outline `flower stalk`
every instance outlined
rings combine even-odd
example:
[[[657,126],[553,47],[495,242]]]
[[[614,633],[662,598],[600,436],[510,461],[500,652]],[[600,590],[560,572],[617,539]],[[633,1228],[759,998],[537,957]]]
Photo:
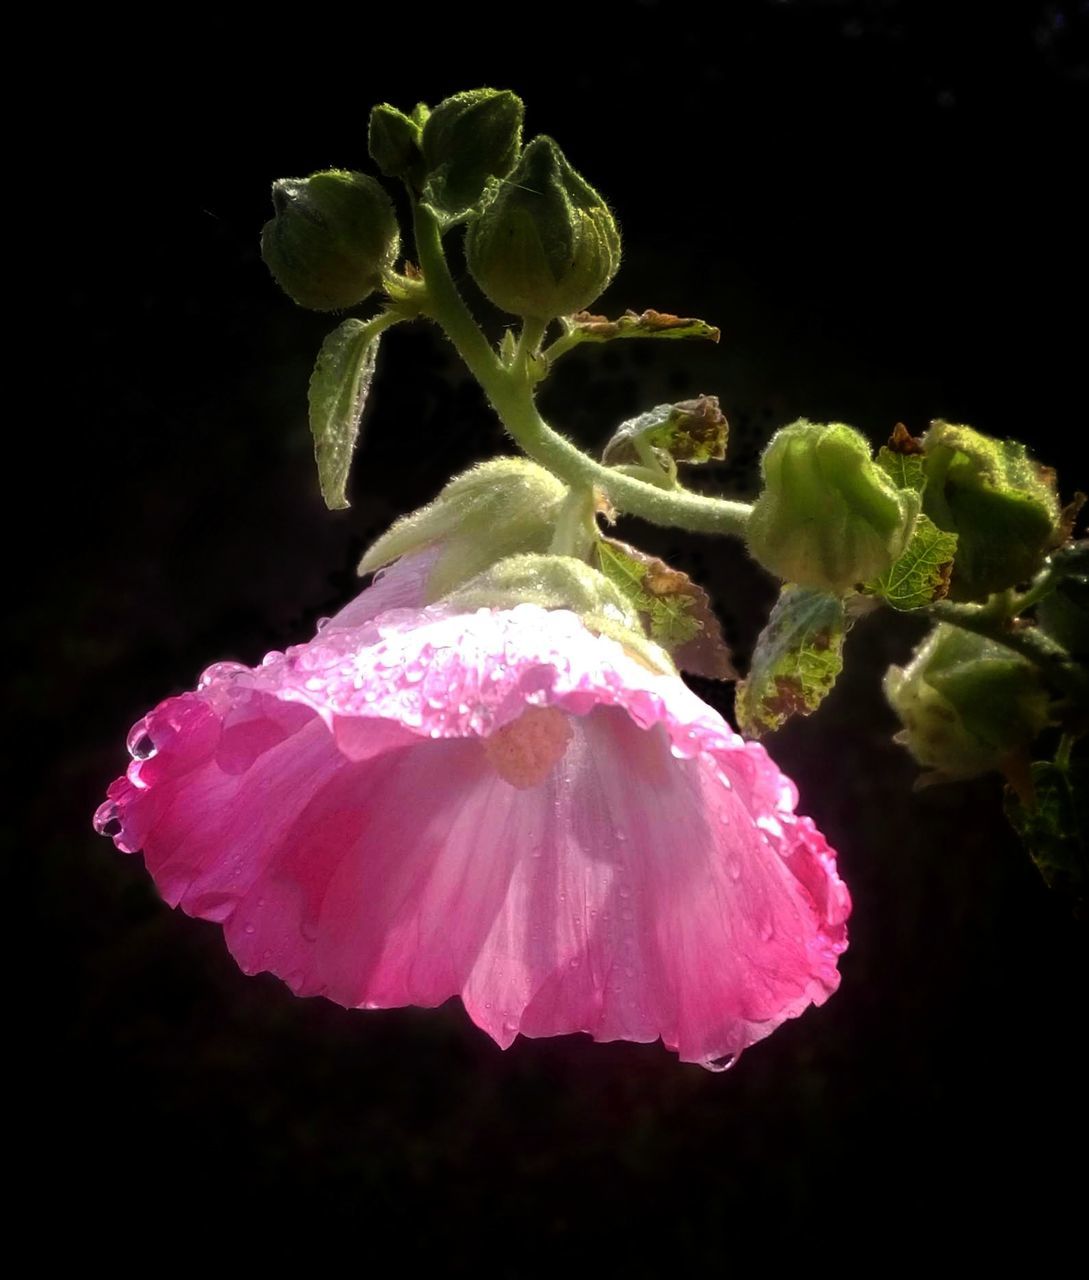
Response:
[[[427,291],[422,311],[438,323],[484,391],[509,434],[528,456],[573,487],[598,487],[616,508],[661,525],[683,528],[697,532],[742,535],[751,510],[750,504],[709,497],[677,489],[668,490],[597,462],[548,425],[537,408],[524,359],[517,359],[506,369],[495,354],[458,291],[446,261],[438,218],[426,204],[414,203],[414,225],[417,249]],[[526,351],[525,328],[518,354]]]

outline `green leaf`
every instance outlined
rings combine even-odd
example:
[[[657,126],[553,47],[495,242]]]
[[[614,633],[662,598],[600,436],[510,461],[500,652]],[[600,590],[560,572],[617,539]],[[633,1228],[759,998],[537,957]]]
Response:
[[[958,541],[957,534],[941,531],[928,516],[919,515],[911,538],[905,550],[886,573],[866,584],[866,590],[885,599],[888,604],[901,611],[920,609],[946,596]]]
[[[640,314],[629,310],[616,320],[582,311],[561,321],[570,334],[585,342],[604,342],[622,338],[704,339],[717,343],[720,338],[720,330],[699,319],[681,317],[649,309]]]
[[[724,680],[737,679],[729,651],[707,594],[684,573],[673,569],[661,560],[614,539],[600,539],[596,545],[597,562],[602,573],[631,602],[653,639],[669,652],[679,667],[693,674]]]
[[[309,416],[322,494],[329,509],[347,509],[346,484],[361,419],[374,372],[378,338],[367,322],[350,317],[330,333],[322,344],[309,385]]]
[[[1022,798],[1008,785],[1005,796],[1005,813],[1047,884],[1071,897],[1076,905],[1084,899],[1089,878],[1089,766],[1082,760],[1067,764],[1047,761],[1033,763],[1031,767],[1032,799]]]
[[[719,406],[718,397],[702,395],[679,403],[659,405],[621,424],[604,449],[603,460],[608,464],[647,461],[643,454],[649,447],[679,462],[698,464],[725,458],[729,425]]]
[[[878,450],[875,460],[877,465],[882,468],[899,488],[912,490],[922,494],[926,481],[924,462],[921,454],[895,451],[887,446],[883,446]]]
[[[842,651],[847,625],[844,604],[838,596],[808,588],[786,585],[756,643],[748,677],[738,685],[735,707],[739,727],[745,736],[755,738],[779,728],[791,715],[810,715],[830,691],[842,667]]]

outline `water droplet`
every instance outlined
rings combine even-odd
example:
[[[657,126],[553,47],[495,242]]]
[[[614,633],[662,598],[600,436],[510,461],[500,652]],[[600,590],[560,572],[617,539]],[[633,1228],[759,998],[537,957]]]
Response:
[[[130,756],[136,760],[146,760],[155,755],[157,749],[153,740],[147,730],[146,721],[140,720],[129,732],[126,743]]]
[[[741,1054],[728,1054],[709,1059],[699,1063],[710,1071],[716,1073],[724,1072],[732,1068],[739,1060]]]
[[[574,970],[579,968],[581,963],[580,958],[574,957],[569,960],[569,967]]]
[[[728,864],[728,873],[731,879],[736,882],[740,879],[741,873],[741,868],[739,860],[733,859]]]
[[[631,897],[631,888],[626,884],[621,884],[618,889],[619,897],[626,899]]]
[[[248,935],[253,935],[256,931],[256,926],[251,922],[245,924],[244,928],[244,932]]]
[[[122,824],[116,804],[112,802],[106,802],[98,808],[93,818],[93,825],[96,832],[101,835],[112,838],[120,834],[122,828]]]
[[[775,930],[771,923],[766,923],[761,930],[761,937],[763,941],[768,942],[774,937]]]
[[[329,617],[319,617],[316,623],[316,629],[318,632],[322,631],[327,627],[331,620]]]

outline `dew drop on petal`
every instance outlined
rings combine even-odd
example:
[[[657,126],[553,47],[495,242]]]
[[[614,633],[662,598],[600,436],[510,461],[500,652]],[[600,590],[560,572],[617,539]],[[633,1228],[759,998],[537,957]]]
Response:
[[[122,823],[116,803],[108,801],[99,806],[93,817],[93,825],[96,832],[101,835],[112,838],[120,834],[122,827]]]
[[[149,759],[155,755],[157,749],[147,729],[146,720],[141,720],[136,723],[129,732],[126,743],[127,749],[132,758],[139,761]]]
[[[731,1069],[739,1060],[741,1054],[727,1054],[721,1056],[708,1059],[699,1064],[709,1071],[716,1073],[724,1072]]]

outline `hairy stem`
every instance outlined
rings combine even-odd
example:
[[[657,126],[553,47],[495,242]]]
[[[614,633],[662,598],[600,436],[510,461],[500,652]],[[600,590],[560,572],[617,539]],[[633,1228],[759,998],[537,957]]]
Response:
[[[1089,672],[1072,658],[1066,649],[1034,625],[1017,623],[1010,618],[997,615],[986,605],[963,604],[947,601],[939,601],[929,606],[928,613],[937,620],[975,633],[1017,652],[1037,665],[1058,689],[1080,702],[1089,697]]]
[[[427,204],[416,204],[413,209],[416,244],[428,296],[422,311],[439,323],[481,386],[506,429],[526,454],[573,487],[598,487],[616,508],[660,524],[703,532],[742,535],[751,509],[748,504],[679,491],[668,491],[596,462],[548,425],[541,416],[534,401],[533,387],[525,368],[517,359],[509,370],[502,365],[457,290],[443,252],[439,224]]]

